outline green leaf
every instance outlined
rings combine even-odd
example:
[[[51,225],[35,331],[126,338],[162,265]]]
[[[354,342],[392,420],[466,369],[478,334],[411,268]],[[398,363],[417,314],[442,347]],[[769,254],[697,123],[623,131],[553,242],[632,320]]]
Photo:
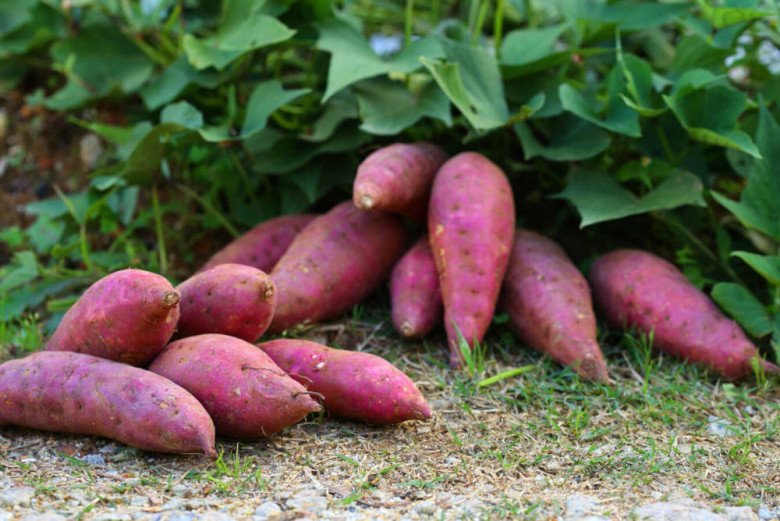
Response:
[[[176,123],[162,123],[152,129],[139,141],[130,155],[122,170],[122,174],[131,184],[149,184],[160,168],[160,163],[163,157],[166,144],[173,135],[188,130]]]
[[[213,89],[227,79],[227,74],[212,71],[195,69],[187,60],[186,56],[182,55],[142,89],[140,93],[145,106],[150,110],[154,110],[173,100],[191,84],[195,84],[208,89]]]
[[[168,105],[162,110],[160,118],[161,123],[174,123],[190,129],[198,129],[202,127],[204,122],[202,113],[186,101],[182,101]]]
[[[711,6],[707,0],[697,0],[697,3],[700,7],[704,15],[716,29],[720,29],[727,26],[763,18],[772,15],[773,13],[745,7]]]
[[[442,44],[448,61],[421,59],[440,87],[476,130],[488,130],[502,126],[507,122],[509,115],[498,65],[494,57],[481,47],[473,46],[450,40],[443,40]]]
[[[501,49],[501,59],[502,65],[513,66],[519,66],[528,65],[543,59],[555,53],[554,44],[563,33],[569,28],[569,23],[545,27],[538,29],[520,29],[509,32],[505,37]]]
[[[773,328],[772,320],[765,307],[743,286],[733,283],[717,283],[712,290],[712,298],[752,336],[758,338],[762,337],[772,332]]]
[[[690,172],[680,171],[671,175],[641,198],[621,186],[613,177],[603,173],[583,172],[573,174],[566,189],[552,197],[568,200],[576,207],[582,218],[581,227],[597,223],[649,212],[670,209],[689,204],[705,206],[702,196],[703,187],[699,178]]]
[[[650,64],[644,60],[631,54],[624,54],[619,49],[618,58],[626,83],[626,89],[630,96],[620,94],[624,103],[644,117],[651,118],[659,115],[666,111],[668,107],[657,107],[654,99],[653,70]]]
[[[0,37],[4,37],[8,33],[20,27],[26,23],[31,19],[31,10],[36,4],[38,0],[7,0],[0,3]]]
[[[428,82],[419,93],[410,92],[401,82],[392,81],[387,78],[376,78],[359,83],[353,87],[357,96],[362,124],[360,128],[366,132],[377,135],[395,135],[408,128],[424,117],[429,117],[444,122],[447,126],[451,126],[450,101],[434,82]]]
[[[284,90],[281,83],[276,80],[263,82],[258,84],[253,91],[249,99],[246,110],[246,114],[242,128],[240,138],[244,139],[260,131],[266,127],[268,119],[274,111],[303,95],[309,92],[309,89],[304,89]]]
[[[528,124],[520,122],[514,125],[514,129],[521,142],[525,159],[531,159],[538,156],[553,161],[574,161],[588,159],[606,150],[610,143],[610,138],[608,134],[599,128],[581,119],[568,115],[535,122],[535,126],[546,138],[546,143],[541,143],[531,130]]]
[[[571,85],[564,83],[559,87],[559,96],[564,108],[583,119],[608,130],[633,137],[639,137],[641,132],[637,113],[627,106],[619,96],[624,87],[624,82],[621,71],[616,66],[610,75],[608,100],[605,108],[599,109],[600,104],[593,99],[587,97],[576,90]],[[601,112],[605,112],[602,117]]]
[[[330,138],[342,122],[351,119],[357,119],[359,115],[357,103],[357,98],[351,90],[343,90],[329,99],[324,106],[324,111],[314,122],[305,134],[299,136],[302,140],[314,142],[321,142]]]
[[[761,158],[754,160],[752,169],[747,184],[742,193],[740,201],[734,201],[718,193],[712,194],[716,201],[728,209],[746,227],[764,234],[770,237],[776,241],[780,241],[780,175],[777,170],[777,165],[780,165],[780,149],[777,145],[780,141],[780,127],[764,103],[760,103],[758,127],[756,133],[756,141]]]
[[[189,61],[197,70],[211,67],[222,70],[244,53],[287,40],[296,33],[275,18],[262,12],[265,2],[250,0],[226,0],[224,16],[216,33],[209,37],[199,39],[190,34],[185,34],[182,41],[183,47]]]
[[[65,223],[61,220],[54,220],[43,217],[38,217],[35,221],[27,230],[27,234],[30,240],[30,242],[38,253],[45,254],[49,252],[53,246],[59,243],[65,230]]]
[[[319,37],[316,47],[331,54],[326,91],[322,101],[326,101],[333,95],[355,82],[376,76],[395,72],[408,74],[420,68],[420,57],[437,58],[444,56],[438,40],[430,37],[422,38],[413,42],[398,54],[386,59],[375,54],[359,30],[344,20],[332,18],[318,24]]]
[[[774,286],[780,286],[780,257],[774,256],[763,255],[742,251],[736,251],[731,254],[741,259]]]
[[[37,261],[34,253],[30,251],[22,251],[16,253],[14,257],[14,267],[7,272],[0,282],[0,294],[4,293],[29,283],[38,277],[39,273]]]
[[[738,149],[757,158],[761,157],[759,150],[747,134],[737,128],[739,117],[747,106],[747,95],[729,86],[713,83],[698,86],[693,83],[683,83],[681,78],[682,86],[678,86],[671,95],[662,97],[691,137],[698,141],[719,146]]]

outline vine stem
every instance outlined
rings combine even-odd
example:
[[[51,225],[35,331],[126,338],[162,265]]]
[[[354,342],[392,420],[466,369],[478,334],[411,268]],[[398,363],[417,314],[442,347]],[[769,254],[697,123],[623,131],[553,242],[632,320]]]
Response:
[[[157,184],[152,184],[152,196],[153,210],[155,222],[155,227],[157,239],[160,268],[161,274],[165,275],[168,271],[167,256],[164,234],[163,230],[162,215],[159,203],[159,200]]]
[[[411,44],[413,31],[414,2],[414,0],[406,0],[405,10],[404,31],[404,39],[405,47],[407,47]]]

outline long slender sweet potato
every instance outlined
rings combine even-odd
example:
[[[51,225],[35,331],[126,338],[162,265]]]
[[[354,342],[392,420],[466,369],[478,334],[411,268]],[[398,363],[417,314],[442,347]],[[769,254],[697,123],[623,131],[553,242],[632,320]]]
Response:
[[[177,453],[202,453],[212,458],[216,456],[214,424],[201,404],[189,393],[169,380],[146,370],[84,354],[68,352],[39,352],[22,359],[12,360],[0,365],[0,425],[12,425],[58,432],[104,436],[144,450]]]
[[[416,219],[425,218],[428,200],[435,173],[448,157],[446,153],[438,147],[429,143],[421,142],[412,144],[395,144],[379,149],[368,156],[359,166],[353,186],[353,201],[357,207],[366,210],[382,210],[402,213]]]
[[[220,264],[231,263],[240,264],[254,267],[267,273],[271,272],[275,265],[301,230],[317,216],[309,214],[297,214],[273,218],[256,226],[231,242],[209,259],[199,271],[205,270]]]
[[[457,330],[461,332],[467,342],[481,341],[492,319],[509,258],[515,226],[515,214],[513,194],[505,173],[481,154],[466,152],[453,157],[442,166],[435,178],[430,200],[428,224],[430,242],[439,276],[445,312],[445,323],[451,351],[450,361],[453,366],[460,366],[462,355],[459,348]]]
[[[277,309],[269,331],[278,332],[303,321],[316,321],[337,316],[361,301],[377,288],[403,252],[406,240],[405,230],[399,217],[390,213],[359,210],[348,201],[338,205],[326,214],[317,218],[297,236],[271,274],[278,293]]]
[[[217,333],[233,336],[249,342],[255,341],[263,334],[270,324],[275,310],[277,299],[275,287],[270,277],[262,271],[252,267],[236,264],[221,264],[197,274],[176,287],[181,294],[180,317],[175,337],[180,338],[208,333]]]
[[[430,418],[430,408],[420,391],[406,375],[383,358],[367,353],[335,349],[309,341],[293,339],[278,339],[258,344],[280,367],[310,390],[324,396],[324,408],[335,416],[358,421],[381,424],[392,424],[414,419],[423,420]]]
[[[271,360],[269,356],[255,346],[237,338],[216,334],[205,334],[182,339],[169,344],[150,366],[150,370],[171,380],[191,392],[203,405],[213,419],[218,435],[234,438],[253,439],[269,436],[305,417],[308,413],[319,411],[320,407],[309,395],[305,388],[290,377]]]
[[[568,365],[584,378],[600,382],[609,382],[607,367],[596,337],[596,322],[587,281],[559,246],[548,238],[529,230],[516,230],[514,244],[504,283],[502,303],[509,315],[511,325],[521,339],[532,347],[550,356],[564,365]]]
[[[390,284],[392,317],[395,329],[406,338],[423,337],[440,321],[442,314],[442,300],[437,271],[427,236],[423,236],[398,262],[392,270]]]
[[[653,333],[654,347],[694,363],[703,364],[727,379],[738,379],[751,373],[751,360],[759,356],[756,348],[735,322],[726,317],[705,294],[698,290],[674,265],[655,255],[639,250],[616,250],[601,257],[592,265],[590,279],[596,301],[610,322],[619,327],[634,327],[645,333]],[[778,368],[769,362],[761,361],[769,372],[777,372]]]
[[[126,269],[107,275],[93,284],[66,313],[46,346],[49,351],[73,351],[140,366],[148,364],[170,340],[178,320],[180,295],[164,277],[144,270]]]

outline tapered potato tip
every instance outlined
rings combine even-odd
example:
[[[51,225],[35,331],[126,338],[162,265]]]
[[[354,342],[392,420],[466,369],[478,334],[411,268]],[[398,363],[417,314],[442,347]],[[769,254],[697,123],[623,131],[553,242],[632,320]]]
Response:
[[[276,290],[273,282],[270,279],[263,282],[261,289],[261,295],[264,300],[270,300],[274,295]]]
[[[414,337],[415,331],[411,323],[407,320],[404,320],[400,327],[400,331],[403,337],[409,338]]]
[[[171,308],[179,304],[181,297],[178,291],[172,290],[174,291],[165,291],[163,298],[163,303],[166,307]]]
[[[588,380],[600,383],[609,384],[613,383],[609,377],[608,369],[604,360],[597,358],[591,358],[589,357],[582,360],[579,366],[575,370],[579,375]]]

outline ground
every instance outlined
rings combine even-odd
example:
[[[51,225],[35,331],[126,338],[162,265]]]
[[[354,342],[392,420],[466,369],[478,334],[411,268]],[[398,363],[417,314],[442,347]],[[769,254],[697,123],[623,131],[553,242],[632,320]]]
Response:
[[[780,388],[771,382],[725,383],[702,371],[649,353],[644,344],[625,335],[603,334],[614,385],[591,385],[520,345],[500,325],[488,340],[486,352],[475,368],[481,375],[457,375],[447,368],[443,339],[436,335],[424,343],[402,343],[392,332],[381,312],[300,332],[304,337],[384,355],[410,374],[424,392],[434,411],[432,420],[381,428],[314,416],[270,440],[252,443],[220,441],[221,457],[215,463],[198,456],[168,456],[140,452],[103,439],[51,434],[8,428],[0,429],[0,521],[47,511],[70,519],[293,519],[311,517],[342,519],[423,518],[449,519],[498,518],[527,519],[623,519],[627,517],[655,519],[776,519],[780,514]],[[514,367],[528,367],[522,375],[479,388],[480,379]]]

